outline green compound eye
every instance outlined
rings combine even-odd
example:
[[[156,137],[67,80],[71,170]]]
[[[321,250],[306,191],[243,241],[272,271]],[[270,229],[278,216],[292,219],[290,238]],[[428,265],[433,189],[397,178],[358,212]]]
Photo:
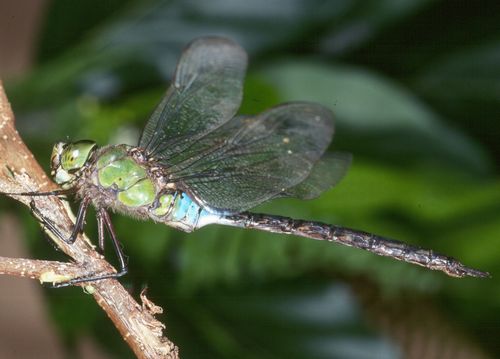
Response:
[[[94,148],[96,147],[96,143],[92,141],[87,140],[84,140],[68,144],[64,149],[61,155],[61,167],[65,170],[70,171],[79,169],[84,166]]]

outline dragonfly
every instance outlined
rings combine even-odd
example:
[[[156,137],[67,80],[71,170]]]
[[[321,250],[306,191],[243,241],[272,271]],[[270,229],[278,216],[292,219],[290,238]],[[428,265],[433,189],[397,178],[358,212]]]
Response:
[[[182,53],[169,89],[147,122],[137,146],[111,145],[100,147],[94,141],[84,140],[70,143],[56,142],[51,157],[51,174],[61,189],[49,192],[22,192],[15,195],[58,195],[72,193],[81,200],[71,236],[62,240],[72,244],[83,230],[88,206],[93,205],[96,210],[99,246],[103,250],[106,229],[119,260],[119,271],[69,280],[65,285],[118,277],[127,273],[127,263],[110,218],[109,210],[136,218],[165,224],[188,233],[211,223],[292,235],[342,244],[443,272],[454,277],[487,277],[488,273],[467,267],[453,258],[422,248],[366,232],[313,221],[249,212],[251,208],[273,199],[287,197],[312,199],[334,186],[344,177],[351,163],[351,154],[327,151],[334,133],[333,113],[324,106],[309,102],[292,102],[279,105],[254,116],[236,115],[242,101],[244,80],[247,64],[247,54],[238,44],[226,38],[206,37],[192,41]],[[39,216],[45,226],[57,233],[57,228],[48,220]]]

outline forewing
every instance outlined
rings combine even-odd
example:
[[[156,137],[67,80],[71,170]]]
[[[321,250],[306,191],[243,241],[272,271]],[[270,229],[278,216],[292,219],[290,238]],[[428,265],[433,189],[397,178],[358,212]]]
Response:
[[[290,103],[273,108],[256,117],[237,117],[194,143],[182,154],[178,155],[174,165],[169,168],[171,180],[196,198],[198,202],[211,208],[231,212],[243,211],[286,192],[290,188],[300,183],[310,175],[312,169],[330,143],[333,133],[333,121],[331,111],[319,105],[311,103]]]
[[[181,152],[192,143],[231,119],[237,111],[241,103],[243,82],[247,64],[247,56],[245,52],[240,46],[228,39],[213,37],[208,37],[193,41],[184,51],[177,65],[173,81],[165,96],[148,121],[139,141],[139,147],[145,149],[148,155],[167,165],[173,155]]]

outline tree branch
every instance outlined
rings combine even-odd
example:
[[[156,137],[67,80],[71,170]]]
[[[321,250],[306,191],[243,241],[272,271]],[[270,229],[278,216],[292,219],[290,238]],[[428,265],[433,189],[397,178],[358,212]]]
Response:
[[[143,306],[137,303],[117,280],[107,279],[89,283],[81,283],[94,297],[98,304],[107,314],[138,358],[164,358],[175,359],[179,357],[177,347],[167,338],[163,336],[164,325],[152,316],[160,311],[148,300],[143,299]],[[21,139],[14,125],[14,116],[0,81],[0,192],[50,191],[58,187],[49,179]],[[99,273],[109,273],[115,270],[94,248],[89,239],[84,235],[79,235],[75,243],[70,245],[59,238],[47,228],[43,228],[59,249],[72,258],[73,262],[69,263],[0,257],[0,274],[14,275],[35,278],[43,282],[61,282],[69,279]],[[74,222],[74,216],[67,202],[55,196],[32,197],[24,196],[10,196],[26,205],[34,205],[43,216],[52,222],[60,233],[69,238]]]
[[[29,278],[34,279],[38,279],[41,283],[46,282],[52,282],[54,283],[70,279],[81,274],[81,267],[72,263],[59,262],[55,261],[36,260],[21,258],[16,258],[0,257],[0,275],[2,274]]]

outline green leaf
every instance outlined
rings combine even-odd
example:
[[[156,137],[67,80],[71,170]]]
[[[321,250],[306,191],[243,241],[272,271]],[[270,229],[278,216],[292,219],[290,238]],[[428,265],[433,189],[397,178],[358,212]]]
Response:
[[[357,297],[347,286],[327,280],[303,278],[304,280],[274,282],[258,287],[234,290],[217,287],[210,291],[202,291],[191,297],[171,297],[168,305],[169,333],[175,342],[180,346],[183,358],[264,358],[268,359],[287,358],[293,359],[312,358],[322,359],[331,358],[397,358],[398,348],[382,336],[373,333],[367,324],[359,321],[361,314]],[[164,297],[168,297],[168,292],[164,292]]]

